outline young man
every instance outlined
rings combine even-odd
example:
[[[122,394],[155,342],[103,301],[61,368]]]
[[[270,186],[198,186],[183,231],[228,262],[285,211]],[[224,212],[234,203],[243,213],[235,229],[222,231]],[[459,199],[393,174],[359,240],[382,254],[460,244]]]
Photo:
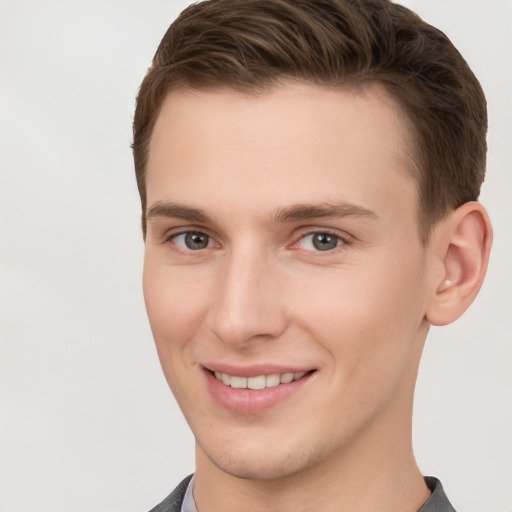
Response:
[[[485,275],[492,236],[487,213],[477,200],[485,169],[486,106],[479,83],[449,39],[405,8],[385,0],[209,0],[187,8],[165,34],[139,92],[134,122],[134,158],[142,204],[145,241],[144,292],[150,322],[165,376],[196,438],[196,471],[153,511],[383,511],[406,512],[453,511],[438,480],[423,477],[414,460],[411,438],[413,392],[420,358],[429,326],[449,324],[462,314],[475,298]]]

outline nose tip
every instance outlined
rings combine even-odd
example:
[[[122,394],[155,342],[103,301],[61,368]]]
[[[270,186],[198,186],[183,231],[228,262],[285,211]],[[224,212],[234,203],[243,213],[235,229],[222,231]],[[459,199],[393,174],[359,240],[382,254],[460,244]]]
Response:
[[[282,296],[279,292],[280,285],[276,270],[269,264],[262,261],[256,261],[245,258],[237,262],[231,262],[223,271],[219,273],[215,300],[209,316],[210,329],[222,342],[228,345],[240,347],[245,346],[251,341],[277,338],[286,328],[286,315],[281,303]]]

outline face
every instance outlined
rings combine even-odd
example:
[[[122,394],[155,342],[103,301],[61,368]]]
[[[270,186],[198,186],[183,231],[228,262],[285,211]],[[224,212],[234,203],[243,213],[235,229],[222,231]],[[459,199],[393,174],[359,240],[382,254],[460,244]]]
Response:
[[[424,318],[428,295],[428,250],[420,241],[417,217],[417,187],[409,172],[404,146],[407,142],[405,126],[393,101],[379,88],[355,92],[289,82],[256,97],[226,90],[210,92],[172,92],[164,103],[151,140],[147,173],[147,233],[144,272],[144,292],[149,317],[164,374],[197,440],[198,457],[233,475],[266,479],[279,478],[352,457],[361,457],[366,445],[376,457],[378,441],[407,439],[416,371],[427,328]]]

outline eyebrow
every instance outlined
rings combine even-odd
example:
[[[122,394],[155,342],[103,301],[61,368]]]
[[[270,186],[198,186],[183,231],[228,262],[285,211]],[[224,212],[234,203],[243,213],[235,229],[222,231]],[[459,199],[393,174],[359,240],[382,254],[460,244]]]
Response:
[[[205,223],[209,222],[209,218],[203,210],[190,207],[176,203],[168,202],[158,202],[146,209],[146,219],[149,220],[160,217],[172,218],[176,218],[194,222]]]
[[[360,217],[377,218],[377,215],[372,211],[359,206],[347,203],[327,203],[318,205],[301,204],[288,206],[278,210],[273,219],[277,223],[282,222],[282,223],[302,220],[326,218]]]
[[[290,205],[279,209],[271,218],[272,222],[277,223],[284,223],[303,220],[326,218],[361,217],[378,218],[374,212],[363,207],[347,203],[326,203],[317,205],[305,204]],[[203,223],[207,223],[212,222],[210,218],[203,210],[186,206],[178,203],[170,202],[160,202],[160,201],[146,209],[146,219],[149,220],[160,217],[171,218],[176,218],[188,221]]]

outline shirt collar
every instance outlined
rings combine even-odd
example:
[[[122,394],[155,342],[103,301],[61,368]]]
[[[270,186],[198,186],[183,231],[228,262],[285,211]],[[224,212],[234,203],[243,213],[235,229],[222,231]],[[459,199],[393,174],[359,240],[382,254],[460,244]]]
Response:
[[[182,503],[181,512],[198,512],[193,495],[193,490],[194,478],[193,476],[189,483]]]

